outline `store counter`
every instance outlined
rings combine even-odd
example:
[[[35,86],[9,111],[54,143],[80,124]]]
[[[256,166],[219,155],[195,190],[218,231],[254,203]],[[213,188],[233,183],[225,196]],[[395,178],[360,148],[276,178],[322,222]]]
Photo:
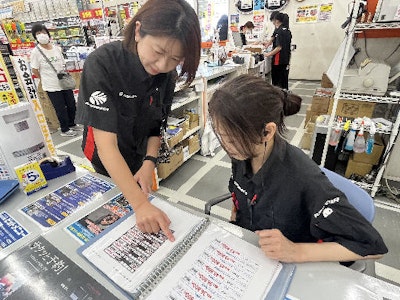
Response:
[[[29,196],[20,191],[15,192],[7,201],[0,205],[0,212],[6,211],[10,215],[27,230],[29,234],[1,251],[1,258],[31,241],[41,234],[51,243],[111,292],[119,299],[129,299],[119,290],[103,275],[78,254],[77,249],[82,245],[65,230],[67,226],[88,214],[96,208],[119,194],[119,190],[115,187],[83,206],[51,228],[45,228],[23,213],[21,209],[76,179],[90,173],[77,167],[77,171],[49,181],[49,186]],[[298,299],[376,299],[400,299],[400,288],[380,280],[352,270],[335,263],[305,263],[297,264],[295,274],[287,294]],[[211,218],[212,222],[252,244],[257,245],[258,237],[253,233],[218,219]],[[189,210],[192,214],[203,215],[185,207],[173,204],[184,210]],[[108,178],[95,174],[94,176],[109,182]]]

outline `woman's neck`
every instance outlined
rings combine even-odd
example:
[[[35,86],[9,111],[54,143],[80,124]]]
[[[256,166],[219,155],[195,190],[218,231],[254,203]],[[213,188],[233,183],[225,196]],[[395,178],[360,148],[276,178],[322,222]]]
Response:
[[[41,47],[45,49],[50,50],[52,49],[52,44],[50,42],[47,44],[40,44]]]
[[[274,144],[274,140],[272,139],[268,142],[266,146],[263,144],[257,147],[260,149],[257,151],[258,155],[252,158],[251,161],[251,165],[253,174],[255,174],[261,169],[264,164],[268,159],[272,151]]]

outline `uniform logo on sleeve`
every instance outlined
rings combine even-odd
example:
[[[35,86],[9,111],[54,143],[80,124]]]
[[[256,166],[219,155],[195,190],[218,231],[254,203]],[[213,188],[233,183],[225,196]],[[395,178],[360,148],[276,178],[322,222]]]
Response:
[[[92,93],[89,99],[89,101],[87,101],[84,103],[92,108],[100,110],[107,111],[110,109],[107,107],[102,106],[107,100],[107,95],[100,91],[96,91]]]
[[[332,214],[333,212],[333,211],[332,207],[328,207],[334,204],[339,202],[340,200],[340,198],[339,197],[335,197],[335,198],[327,200],[324,204],[322,208],[316,213],[314,214],[314,218],[318,218],[321,214],[322,212],[323,217],[326,218]]]

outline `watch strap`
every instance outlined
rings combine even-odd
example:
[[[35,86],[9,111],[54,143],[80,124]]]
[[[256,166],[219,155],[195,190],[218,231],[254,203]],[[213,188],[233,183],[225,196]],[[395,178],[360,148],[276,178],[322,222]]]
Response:
[[[146,160],[152,161],[155,165],[157,165],[158,159],[156,157],[148,155],[146,155],[143,160],[143,161]]]

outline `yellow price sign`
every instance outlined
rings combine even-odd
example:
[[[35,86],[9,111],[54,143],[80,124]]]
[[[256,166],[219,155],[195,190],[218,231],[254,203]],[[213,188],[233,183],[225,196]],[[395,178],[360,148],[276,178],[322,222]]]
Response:
[[[57,223],[53,220],[49,218],[45,221],[52,226],[56,224]]]

